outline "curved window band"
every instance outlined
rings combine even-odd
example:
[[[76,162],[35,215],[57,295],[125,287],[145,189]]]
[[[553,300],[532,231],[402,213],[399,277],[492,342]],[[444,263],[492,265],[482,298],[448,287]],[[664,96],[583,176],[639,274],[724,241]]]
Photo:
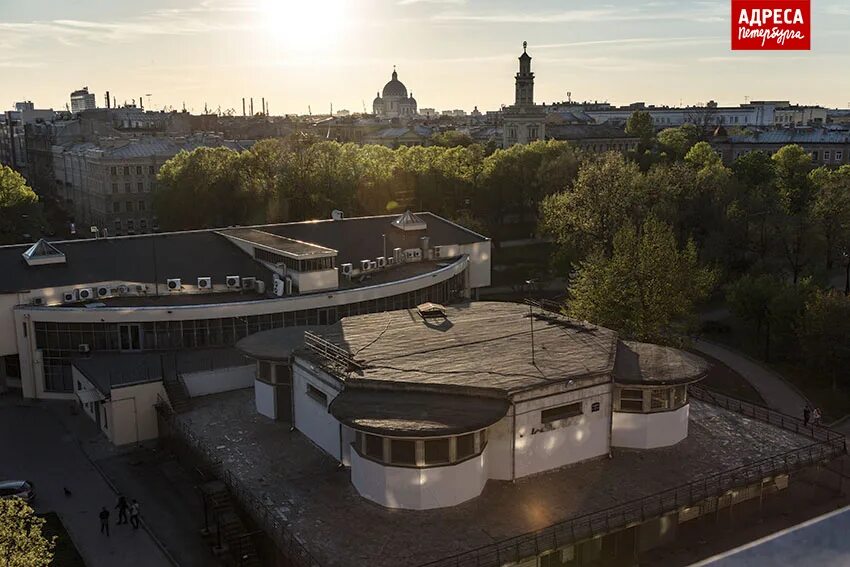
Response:
[[[385,437],[373,434],[357,431],[353,447],[361,457],[389,466],[424,468],[458,464],[482,453],[487,444],[487,429],[461,435],[422,439]]]

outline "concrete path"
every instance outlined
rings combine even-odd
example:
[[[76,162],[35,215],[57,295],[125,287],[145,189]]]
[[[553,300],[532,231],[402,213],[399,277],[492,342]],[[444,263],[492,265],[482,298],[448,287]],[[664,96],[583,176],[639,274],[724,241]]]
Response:
[[[144,529],[133,530],[129,525],[117,526],[116,495],[81,449],[77,441],[47,409],[8,395],[0,397],[0,445],[3,449],[0,461],[0,479],[28,479],[34,483],[37,495],[34,505],[37,513],[53,511],[58,514],[83,559],[88,567],[171,567],[171,563]],[[100,534],[98,514],[102,505],[111,510],[110,537]],[[72,492],[68,497],[64,491],[65,486]]]
[[[741,353],[715,343],[699,339],[693,344],[696,349],[722,362],[738,373],[750,383],[762,397],[768,407],[789,415],[802,418],[802,411],[807,401],[804,395],[778,374],[749,357]]]

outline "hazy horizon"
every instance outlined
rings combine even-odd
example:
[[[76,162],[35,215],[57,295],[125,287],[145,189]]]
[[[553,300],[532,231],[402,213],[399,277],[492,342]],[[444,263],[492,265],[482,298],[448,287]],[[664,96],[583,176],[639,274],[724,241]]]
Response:
[[[812,50],[808,52],[732,52],[729,47],[729,1],[690,2],[615,0],[609,3],[540,1],[522,7],[506,0],[314,0],[307,2],[264,0],[158,0],[131,2],[34,0],[0,7],[0,67],[7,79],[0,95],[3,109],[12,108],[15,101],[32,100],[38,108],[64,109],[71,91],[88,85],[102,107],[107,89],[122,103],[150,94],[144,106],[156,110],[168,106],[202,112],[205,102],[212,111],[232,109],[241,115],[241,98],[253,97],[255,112],[265,96],[272,114],[327,113],[331,103],[334,110],[371,111],[372,99],[389,79],[393,65],[421,108],[494,110],[513,101],[513,77],[523,41],[528,41],[536,79],[536,102],[565,101],[570,90],[573,100],[596,100],[622,104],[638,101],[670,105],[704,103],[711,98],[726,106],[750,100],[775,99],[834,107],[850,106],[850,78],[842,71],[850,66],[850,5],[825,0],[812,3]]]

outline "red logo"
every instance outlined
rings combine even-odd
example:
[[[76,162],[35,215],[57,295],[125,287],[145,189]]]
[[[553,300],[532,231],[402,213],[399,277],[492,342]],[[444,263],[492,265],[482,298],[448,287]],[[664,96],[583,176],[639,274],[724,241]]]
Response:
[[[810,50],[811,41],[810,36],[810,0],[732,0],[731,29],[731,50]]]

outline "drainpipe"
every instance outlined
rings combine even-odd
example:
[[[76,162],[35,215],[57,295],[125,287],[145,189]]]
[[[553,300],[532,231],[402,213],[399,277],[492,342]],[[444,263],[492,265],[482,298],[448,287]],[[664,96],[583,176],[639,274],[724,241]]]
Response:
[[[516,457],[515,453],[516,447],[516,404],[512,402],[512,424],[511,431],[512,429],[511,444],[511,480],[513,483],[516,479],[515,471],[516,465]]]

